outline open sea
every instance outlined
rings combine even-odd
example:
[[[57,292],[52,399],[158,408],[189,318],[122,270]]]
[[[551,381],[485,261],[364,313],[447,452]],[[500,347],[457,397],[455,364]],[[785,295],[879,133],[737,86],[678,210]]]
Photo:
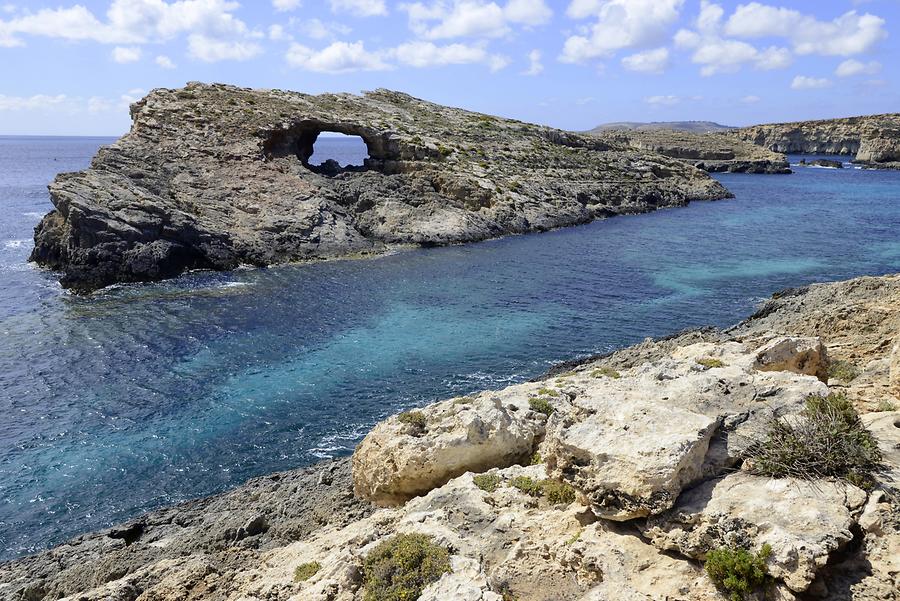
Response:
[[[114,524],[152,508],[225,490],[251,477],[350,453],[365,431],[388,414],[450,396],[511,384],[540,374],[555,362],[604,351],[692,326],[734,324],[774,291],[813,282],[900,271],[900,172],[798,168],[794,175],[717,175],[737,198],[601,221],[589,225],[462,246],[405,251],[375,259],[339,261],[222,273],[196,273],[165,283],[116,287],[83,299],[62,291],[53,274],[27,264],[34,226],[51,207],[45,186],[57,173],[85,168],[105,138],[24,138],[0,137],[0,561],[35,552],[81,533]],[[345,163],[361,163],[360,149],[347,139],[321,138],[316,149]]]

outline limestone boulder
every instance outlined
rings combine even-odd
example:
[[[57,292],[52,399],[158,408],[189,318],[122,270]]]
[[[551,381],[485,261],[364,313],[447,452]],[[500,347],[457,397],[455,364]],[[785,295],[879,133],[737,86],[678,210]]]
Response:
[[[737,472],[720,479],[708,481],[682,494],[677,503],[669,512],[650,518],[642,528],[643,534],[660,549],[675,551],[692,558],[703,559],[710,550],[724,546],[759,549],[765,544],[771,545],[773,552],[768,563],[769,573],[786,584],[793,591],[804,592],[815,579],[817,571],[827,563],[831,554],[845,546],[853,537],[852,528],[866,501],[865,492],[849,484],[824,481],[807,481],[795,479],[771,479]]]
[[[862,423],[875,437],[881,451],[885,470],[878,476],[881,481],[891,487],[900,489],[900,411],[867,413],[861,417]]]
[[[900,399],[900,338],[894,345],[890,359],[889,376],[889,391],[895,398]]]
[[[527,461],[545,430],[546,415],[531,409],[529,401],[537,395],[539,384],[525,384],[496,392],[446,401],[398,416],[393,416],[375,427],[360,444],[353,455],[353,477],[355,494],[381,505],[399,504],[429,491],[468,471],[477,472]],[[563,398],[554,398],[552,402],[561,408],[569,402]]]
[[[829,362],[826,349],[820,338],[810,337],[780,337],[771,341],[758,350],[755,363],[755,368],[764,371],[786,371],[794,373],[814,376],[827,383]]]

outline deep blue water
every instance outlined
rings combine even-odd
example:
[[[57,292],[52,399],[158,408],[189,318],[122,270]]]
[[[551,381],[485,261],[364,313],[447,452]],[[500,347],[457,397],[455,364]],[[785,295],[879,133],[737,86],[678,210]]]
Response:
[[[62,292],[53,275],[26,264],[33,226],[50,206],[45,186],[57,172],[84,168],[103,139],[26,139],[0,138],[0,560],[32,552],[80,533],[120,521],[152,507],[220,491],[258,474],[310,464],[320,458],[347,453],[373,423],[396,410],[454,395],[515,382],[540,374],[556,361],[610,349],[691,326],[733,324],[773,291],[810,282],[900,271],[900,172],[802,169],[789,176],[720,175],[737,199],[614,219],[543,234],[512,237],[472,245],[409,251],[372,260],[341,261],[226,273],[196,273],[171,282],[123,287],[82,299]],[[358,162],[345,142],[322,140],[342,161]]]

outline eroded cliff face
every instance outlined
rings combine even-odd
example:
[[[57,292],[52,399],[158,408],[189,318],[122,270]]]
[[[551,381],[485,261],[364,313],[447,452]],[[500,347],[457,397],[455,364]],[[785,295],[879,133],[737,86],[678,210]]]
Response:
[[[900,587],[900,414],[897,410],[895,349],[900,331],[900,275],[811,286],[778,294],[748,320],[726,331],[707,329],[644,342],[603,357],[586,360],[538,381],[443,401],[380,422],[355,451],[351,464],[345,460],[260,479],[225,495],[155,512],[108,531],[78,538],[54,550],[0,566],[0,598],[107,600],[364,601],[367,597],[363,565],[378,545],[400,534],[426,535],[449,552],[451,569],[423,590],[419,601],[476,600],[571,601],[713,601],[727,598],[704,573],[703,563],[714,548],[772,548],[765,565],[773,581],[765,599],[838,601],[898,598]],[[747,452],[776,419],[799,424],[807,397],[841,391],[853,399],[883,456],[884,468],[868,492],[842,479],[769,477],[748,470]],[[834,377],[838,362],[850,362],[857,375]]]
[[[900,168],[900,113],[776,124],[758,125],[732,131],[726,134],[764,147],[776,152],[786,153],[851,155],[858,162],[881,168]]]
[[[302,260],[376,253],[396,244],[441,245],[578,224],[602,217],[683,205],[692,199],[720,199],[730,194],[719,184],[695,168],[657,154],[554,129],[437,105],[383,89],[360,96],[345,94],[308,95],[277,90],[257,90],[194,83],[180,90],[157,89],[132,107],[133,126],[129,134],[98,153],[87,171],[59,175],[49,188],[55,208],[36,228],[33,261],[62,272],[63,286],[86,291],[117,282],[159,280],[193,268],[232,269],[243,263],[260,266]],[[370,158],[358,170],[308,164],[316,138],[325,131],[361,136],[368,148]]]

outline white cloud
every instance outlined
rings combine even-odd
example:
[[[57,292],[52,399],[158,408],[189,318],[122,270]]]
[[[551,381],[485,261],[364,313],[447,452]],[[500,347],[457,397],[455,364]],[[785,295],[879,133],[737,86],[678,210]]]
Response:
[[[627,56],[622,59],[622,64],[627,70],[639,72],[658,74],[663,73],[669,65],[669,49],[662,47]]]
[[[423,67],[456,64],[478,63],[487,60],[488,56],[484,48],[480,46],[469,46],[462,44],[452,44],[444,46],[438,46],[431,42],[417,41],[399,45],[391,53],[399,63],[415,67]]]
[[[817,78],[805,76],[796,76],[792,81],[791,88],[796,90],[819,89],[830,87],[832,83],[829,79],[823,78]]]
[[[18,111],[37,110],[53,108],[65,103],[68,101],[68,97],[64,94],[53,96],[40,94],[27,97],[15,96],[8,96],[0,94],[0,111]]]
[[[789,66],[793,60],[790,50],[784,47],[770,46],[764,49],[760,49],[744,41],[725,38],[721,34],[724,11],[721,6],[705,0],[701,0],[701,9],[695,23],[697,30],[680,29],[674,37],[676,47],[693,50],[691,61],[701,66],[701,75],[708,76],[720,73],[730,73],[738,71],[746,64],[761,70],[769,70],[783,68]]]
[[[99,96],[95,96],[88,99],[87,106],[87,110],[91,113],[116,112],[127,112],[131,104],[143,97],[147,92],[142,89],[138,88],[130,90],[116,98],[110,98]]]
[[[853,59],[848,59],[839,64],[834,73],[839,77],[848,77],[862,74],[873,75],[880,73],[882,66],[878,61],[871,61],[866,63]]]
[[[452,5],[440,0],[427,5],[421,2],[400,5],[401,9],[407,12],[410,27],[417,35],[432,40],[462,37],[484,37],[488,38],[505,36],[512,31],[512,26],[517,25],[531,27],[546,23],[552,16],[552,11],[543,0],[510,0],[502,7],[495,2],[486,2],[482,0],[453,0]]]
[[[755,95],[748,95],[741,98],[740,101],[745,104],[754,104],[760,102],[761,98]]]
[[[219,39],[200,34],[191,34],[188,39],[188,53],[190,57],[205,62],[216,62],[226,60],[244,61],[255,57],[262,53],[263,49],[259,44],[249,41],[232,41]]]
[[[283,41],[292,39],[292,37],[288,34],[283,26],[279,24],[272,24],[268,29],[268,36],[269,40],[274,41]]]
[[[390,65],[386,63],[378,53],[373,53],[366,50],[362,41],[354,43],[335,42],[323,49],[318,51],[296,43],[291,45],[286,55],[286,60],[290,66],[314,72],[338,74],[359,71],[374,71],[390,69]]]
[[[175,69],[176,67],[175,63],[167,56],[163,55],[160,55],[155,58],[155,63],[160,67],[164,69]]]
[[[682,102],[680,97],[672,95],[657,95],[644,98],[644,102],[652,106],[673,106]]]
[[[348,27],[339,23],[326,23],[317,18],[313,18],[303,22],[299,27],[302,33],[308,37],[319,40],[327,39],[349,34],[352,30]]]
[[[124,47],[116,46],[112,52],[112,57],[114,62],[122,64],[130,63],[139,61],[142,55],[142,50],[138,47]]]
[[[274,8],[277,12],[282,12],[291,11],[299,8],[302,4],[302,0],[272,0],[272,4]]]
[[[511,63],[511,59],[507,56],[494,54],[490,56],[488,60],[488,66],[491,72],[497,72],[507,67]]]
[[[583,19],[594,16],[597,20],[589,30],[567,38],[560,58],[564,62],[576,63],[592,59],[610,56],[619,50],[633,48],[637,49],[653,47],[663,41],[670,27],[678,19],[684,0],[573,0],[568,9],[567,14],[574,19]]]
[[[382,16],[387,14],[388,12],[385,0],[329,0],[332,12],[336,13],[347,14],[351,16],[361,17]]]
[[[747,38],[768,37],[781,37],[791,41],[797,54],[814,54],[847,56],[866,52],[887,36],[884,19],[867,13],[861,15],[854,11],[850,11],[830,21],[820,21],[813,16],[803,14],[796,10],[762,4],[757,1],[737,7],[725,26],[725,33],[730,36]]]
[[[537,49],[534,49],[528,53],[529,68],[523,72],[524,75],[535,76],[543,72],[544,68],[542,61],[542,55],[541,51]]]

